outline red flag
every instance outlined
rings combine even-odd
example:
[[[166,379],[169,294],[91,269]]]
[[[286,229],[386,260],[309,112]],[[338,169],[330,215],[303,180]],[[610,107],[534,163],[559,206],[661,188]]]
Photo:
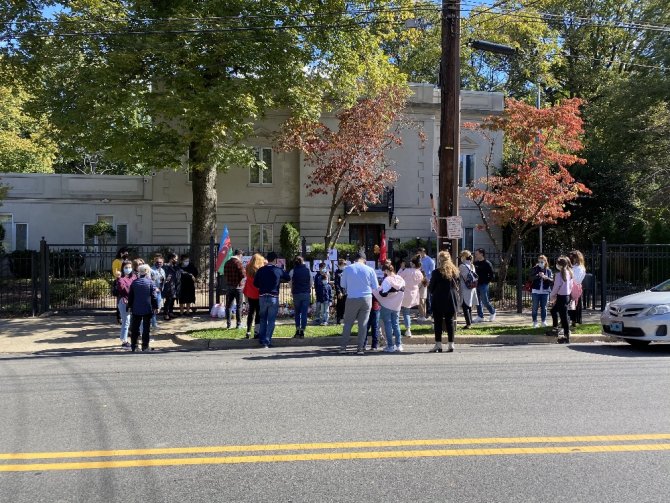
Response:
[[[387,253],[388,251],[386,239],[384,230],[382,230],[381,241],[379,260],[381,264],[387,260]]]

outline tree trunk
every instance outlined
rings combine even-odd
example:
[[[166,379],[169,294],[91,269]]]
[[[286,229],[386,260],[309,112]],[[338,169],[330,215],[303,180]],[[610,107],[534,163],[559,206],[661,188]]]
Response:
[[[208,255],[208,244],[211,236],[215,236],[216,242],[217,226],[216,216],[217,206],[217,194],[216,187],[217,171],[215,167],[200,164],[192,167],[192,178],[193,212],[191,234],[191,253],[192,261],[199,270],[202,279],[207,279],[208,275],[207,261]]]

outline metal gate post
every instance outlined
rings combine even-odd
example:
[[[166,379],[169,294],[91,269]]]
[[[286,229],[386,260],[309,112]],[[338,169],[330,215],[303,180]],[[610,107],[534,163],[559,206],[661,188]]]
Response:
[[[216,258],[215,253],[215,245],[214,236],[210,236],[209,249],[209,293],[208,299],[209,305],[208,309],[211,310],[214,305],[215,289],[215,262]]]
[[[50,304],[49,299],[49,252],[47,243],[43,236],[40,242],[40,279],[41,305],[40,312],[43,313],[49,311]]]
[[[600,258],[601,289],[600,293],[601,299],[600,306],[600,310],[603,311],[605,310],[605,306],[607,302],[607,244],[604,237],[601,243]]]
[[[517,308],[517,313],[521,314],[523,309],[523,269],[522,244],[521,240],[518,240],[516,248],[516,256],[517,278],[516,284]]]
[[[39,289],[38,286],[39,278],[38,271],[39,263],[38,256],[39,258],[38,252],[32,251],[30,256],[31,262],[31,298],[32,296],[31,309],[32,315],[33,317],[37,315],[39,311],[38,296]]]

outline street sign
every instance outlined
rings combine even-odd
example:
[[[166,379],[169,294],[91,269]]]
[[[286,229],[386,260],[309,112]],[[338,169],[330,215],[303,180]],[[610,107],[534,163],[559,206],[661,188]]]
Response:
[[[462,224],[463,226],[462,217],[460,216],[455,216],[451,217],[447,217],[447,239],[461,239],[463,236]]]

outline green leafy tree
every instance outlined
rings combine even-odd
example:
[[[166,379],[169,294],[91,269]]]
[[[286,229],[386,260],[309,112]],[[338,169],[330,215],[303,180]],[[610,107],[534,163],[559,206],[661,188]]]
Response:
[[[0,172],[41,173],[48,173],[53,172],[53,164],[57,151],[56,144],[49,138],[49,126],[43,115],[36,118],[27,114],[25,110],[25,106],[29,99],[27,92],[16,85],[11,87],[0,85]]]
[[[33,110],[47,114],[62,140],[65,158],[73,158],[77,147],[137,171],[166,168],[180,169],[187,165],[192,172],[193,208],[192,243],[203,243],[216,233],[217,173],[233,166],[250,166],[256,162],[247,142],[253,133],[253,123],[271,109],[288,108],[295,116],[317,118],[325,106],[347,103],[385,82],[402,80],[379,47],[381,41],[392,36],[399,25],[396,17],[379,14],[388,6],[409,5],[409,0],[372,2],[332,0],[273,1],[239,0],[232,2],[183,0],[165,1],[141,0],[109,0],[76,2],[33,1],[16,4],[4,14],[5,20],[33,20],[41,23],[20,25],[19,35],[3,49],[36,96]],[[45,23],[45,7],[57,8],[53,23]],[[4,25],[7,32],[18,25]]]

